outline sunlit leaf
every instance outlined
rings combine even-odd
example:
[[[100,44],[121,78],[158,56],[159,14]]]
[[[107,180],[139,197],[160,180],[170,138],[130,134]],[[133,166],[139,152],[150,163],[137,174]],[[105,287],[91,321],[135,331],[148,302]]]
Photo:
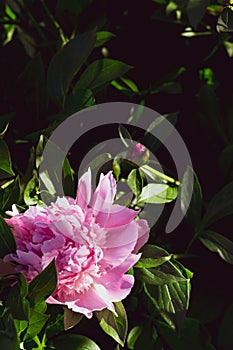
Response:
[[[19,179],[18,176],[15,180],[11,180],[0,187],[0,210],[3,215],[6,211],[11,209],[13,204],[18,202],[20,193],[20,188]]]
[[[39,312],[33,309],[30,309],[30,318],[28,328],[27,327],[27,332],[24,337],[24,340],[34,338],[41,330],[49,318],[49,315]]]
[[[115,37],[115,34],[112,33],[107,31],[99,31],[98,33],[97,31],[96,40],[95,47],[97,47],[101,46],[107,42],[111,39]]]
[[[168,254],[165,250],[159,247],[154,245],[147,244],[141,249],[142,255],[142,256],[138,262],[134,265],[134,268],[150,268],[159,266],[170,260],[172,258],[172,254]]]
[[[136,278],[143,282],[146,293],[153,303],[170,326],[175,327],[179,329],[182,325],[186,313],[188,308],[190,295],[190,278],[192,277],[192,273],[181,265],[174,261],[168,261],[155,268],[146,269],[146,268],[135,269],[135,274]]]
[[[97,318],[100,323],[101,328],[116,341],[122,346],[124,346],[124,345],[126,338],[128,328],[128,324],[126,312],[124,307],[122,303],[120,302],[116,302],[118,303],[114,303],[117,316],[112,312],[107,309],[105,309],[101,311],[95,312]]]
[[[21,333],[26,329],[28,325],[28,321],[24,320],[20,320],[14,319],[14,324],[18,335],[20,336]]]
[[[33,177],[30,179],[25,188],[24,193],[24,201],[28,206],[31,205],[37,204],[39,205],[43,204],[41,200],[39,198],[39,183],[38,178],[36,173],[34,173]]]
[[[225,7],[221,13],[220,13],[217,24],[216,28],[218,32],[233,32],[233,12],[231,7],[229,6],[230,7]]]
[[[142,331],[142,327],[140,326],[136,326],[132,328],[128,335],[127,340],[127,344],[128,348],[133,350],[136,342],[138,338],[141,335]]]
[[[148,184],[147,186],[143,187],[143,188],[140,195],[138,199],[138,203],[144,202],[147,203],[155,203],[153,204],[167,203],[172,201],[177,197],[178,191],[177,187],[171,187],[167,185],[163,184]]]
[[[139,169],[133,169],[130,173],[127,179],[127,183],[130,188],[135,195],[138,196],[141,192],[143,184],[143,180]]]

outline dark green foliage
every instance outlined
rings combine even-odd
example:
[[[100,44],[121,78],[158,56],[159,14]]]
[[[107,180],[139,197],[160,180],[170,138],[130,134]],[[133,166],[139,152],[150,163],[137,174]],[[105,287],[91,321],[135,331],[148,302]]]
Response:
[[[224,1],[200,0],[163,0],[129,1],[100,0],[8,1],[0,0],[0,221],[0,350],[38,349],[117,350],[125,349],[172,350],[229,350],[233,348],[231,329],[233,320],[232,291],[233,238],[232,234],[233,196],[233,106],[232,88],[233,26],[233,5]],[[135,277],[135,286],[127,299],[115,304],[117,315],[106,309],[96,312],[91,320],[65,307],[46,304],[46,299],[56,290],[57,278],[56,265],[54,260],[28,284],[14,264],[3,261],[5,256],[16,252],[16,243],[10,228],[4,220],[15,203],[19,211],[23,211],[30,205],[42,205],[39,172],[44,147],[51,134],[61,122],[71,115],[88,107],[112,101],[138,103],[138,109],[129,112],[129,125],[112,125],[113,137],[106,125],[82,137],[69,151],[63,165],[62,181],[65,194],[75,198],[78,171],[83,158],[100,141],[117,138],[122,142],[124,152],[116,155],[98,148],[94,159],[88,164],[97,174],[112,169],[120,189],[116,197],[116,203],[140,210],[145,217],[148,209],[166,205],[161,217],[151,229],[149,242],[141,249],[141,259],[127,272]],[[187,145],[193,164],[184,171],[182,181],[177,181],[176,168],[162,143],[151,134],[156,127],[163,134],[163,118],[157,118],[144,130],[135,129],[131,126],[141,120],[144,105],[160,112],[178,131]],[[44,174],[45,194],[51,202],[56,196],[58,159],[53,159],[51,174]],[[175,231],[166,236],[164,230],[175,201],[179,203],[185,218]],[[130,158],[130,151],[135,142],[145,144],[149,149],[137,159]],[[172,137],[172,128],[163,135],[165,141]],[[193,185],[193,196],[189,205],[189,192]],[[162,164],[163,173],[157,163]]]

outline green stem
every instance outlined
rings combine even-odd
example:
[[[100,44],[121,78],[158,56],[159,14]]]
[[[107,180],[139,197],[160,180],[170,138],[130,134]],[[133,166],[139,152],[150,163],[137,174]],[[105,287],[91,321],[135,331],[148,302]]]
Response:
[[[199,256],[195,254],[190,254],[182,253],[184,254],[180,253],[182,254],[174,254],[172,255],[173,259],[177,259],[192,258],[198,258]]]
[[[187,254],[195,240],[198,238],[199,234],[198,232],[196,233],[195,233],[187,246],[186,251],[185,249],[185,254]]]
[[[152,173],[156,176],[160,178],[161,178],[167,182],[175,184],[176,186],[180,186],[182,184],[179,181],[172,178],[166,175],[165,174],[158,171],[147,165],[144,165],[140,168],[143,170],[145,170],[145,173],[149,171],[151,173]]]
[[[47,15],[51,22],[54,26],[58,32],[64,46],[68,41],[70,40],[66,37],[62,28],[58,22],[50,11],[46,4],[44,0],[40,0],[41,3]]]
[[[43,346],[40,341],[38,336],[35,336],[33,339],[38,346],[37,350],[38,349],[39,350],[43,350]]]

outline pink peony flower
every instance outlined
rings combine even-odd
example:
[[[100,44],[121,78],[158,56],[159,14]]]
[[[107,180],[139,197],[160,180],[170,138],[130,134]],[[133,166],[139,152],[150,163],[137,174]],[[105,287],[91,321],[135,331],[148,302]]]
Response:
[[[3,261],[19,263],[17,270],[24,274],[29,282],[39,273],[55,258],[58,277],[58,283],[55,292],[47,299],[48,303],[66,305],[75,312],[79,312],[91,319],[93,310],[100,310],[107,308],[114,312],[113,302],[121,301],[129,294],[134,283],[134,276],[125,274],[139,259],[141,255],[136,253],[148,241],[149,229],[146,220],[134,219],[138,212],[112,203],[116,192],[116,182],[111,172],[106,175],[101,174],[99,184],[93,194],[91,184],[91,173],[89,169],[80,179],[76,199],[65,197],[59,198],[49,206],[31,206],[22,215],[15,210],[7,213],[13,217],[5,220],[11,228],[16,240],[17,247],[16,254],[8,254]]]

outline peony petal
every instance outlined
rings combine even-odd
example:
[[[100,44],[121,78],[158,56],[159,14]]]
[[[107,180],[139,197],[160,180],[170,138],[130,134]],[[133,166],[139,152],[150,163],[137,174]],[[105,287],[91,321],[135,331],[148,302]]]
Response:
[[[101,282],[105,287],[107,290],[109,295],[112,302],[117,302],[123,300],[130,293],[134,283],[134,277],[131,275],[124,275],[120,276],[116,273],[111,273],[110,271],[111,276],[107,274],[107,275],[102,278],[101,277]]]
[[[108,213],[109,209],[111,206],[116,193],[116,182],[111,171],[104,176],[102,173],[100,177],[99,183],[94,193],[93,198],[91,202],[91,206],[93,210],[94,213],[97,214],[101,212],[106,213]]]
[[[96,218],[96,222],[101,226],[105,228],[112,228],[120,226],[125,225],[131,222],[139,212],[128,208],[126,207],[114,204],[110,207],[108,212],[99,212]]]
[[[135,220],[136,225],[137,223],[138,231],[138,239],[135,247],[134,248],[133,253],[137,253],[142,246],[148,241],[149,237],[149,235],[150,229],[146,220],[140,219],[139,220]]]
[[[76,202],[81,208],[85,210],[87,206],[90,202],[92,195],[91,176],[91,172],[90,167],[87,172],[81,177],[78,184],[78,188],[76,198]]]
[[[112,303],[112,301],[107,289],[102,285],[100,284],[94,284],[91,288],[83,293],[80,293],[77,300],[74,302],[66,303],[69,308],[76,312],[80,312],[84,313],[89,319],[92,315],[92,311],[97,311],[102,310],[106,308],[114,312],[115,310],[114,306]]]
[[[116,266],[120,264],[130,255],[134,248],[137,242],[138,236],[137,226],[134,221],[129,224],[124,226],[118,227],[120,228],[109,229],[106,238],[105,242],[100,245],[103,251],[103,258],[100,263],[103,266],[107,265]]]
[[[135,246],[136,243],[138,238],[138,229],[137,224],[133,221],[127,225],[122,226],[115,228],[109,228],[105,236],[105,240],[106,241],[102,242],[101,248],[115,248],[124,246],[130,244],[134,246]]]

